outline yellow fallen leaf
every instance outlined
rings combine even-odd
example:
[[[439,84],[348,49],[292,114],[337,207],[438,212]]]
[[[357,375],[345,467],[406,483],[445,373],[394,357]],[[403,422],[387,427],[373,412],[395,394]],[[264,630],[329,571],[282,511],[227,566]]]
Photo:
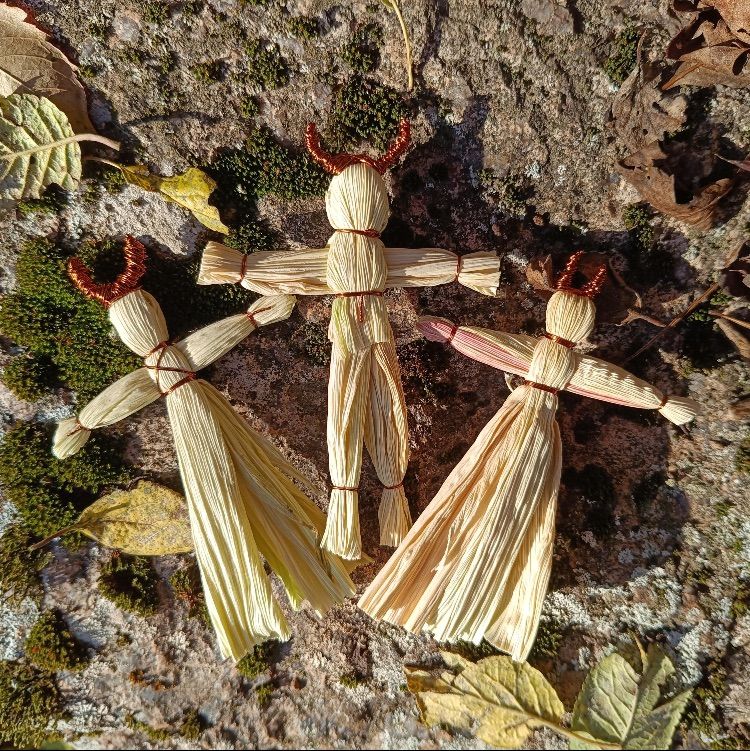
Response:
[[[217,208],[207,202],[217,183],[202,170],[192,167],[183,173],[172,177],[164,177],[151,173],[145,165],[122,165],[108,160],[100,159],[104,163],[119,169],[127,182],[148,191],[161,193],[167,200],[188,209],[198,221],[208,228],[226,235],[230,230],[222,222]]]
[[[103,545],[133,555],[161,555],[190,552],[193,546],[185,499],[182,495],[166,487],[145,480],[138,482],[131,490],[116,490],[102,497],[84,510],[76,523],[59,531],[35,544],[33,548],[42,547],[53,539],[69,532],[78,531]]]
[[[406,668],[407,686],[415,695],[425,724],[448,726],[453,729],[473,735],[489,744],[503,748],[520,748],[535,727],[560,725],[564,712],[564,708],[554,689],[540,672],[525,663],[519,663],[506,656],[492,656],[475,663],[462,659],[451,653],[442,653],[447,665],[457,673],[446,671],[437,677],[423,670]]]

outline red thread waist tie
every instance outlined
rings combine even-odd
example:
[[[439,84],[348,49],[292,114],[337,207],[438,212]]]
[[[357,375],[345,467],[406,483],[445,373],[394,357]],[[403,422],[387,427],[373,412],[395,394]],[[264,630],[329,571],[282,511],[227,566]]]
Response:
[[[334,297],[341,298],[357,297],[357,321],[361,324],[364,320],[364,296],[370,296],[383,297],[383,290],[369,290],[367,291],[357,291],[336,293]]]
[[[380,238],[380,232],[372,228],[368,229],[333,228],[335,232],[347,233],[352,234],[356,234],[372,238]]]
[[[546,392],[555,395],[559,393],[560,389],[550,386],[529,380],[525,380],[524,384],[529,386]]]

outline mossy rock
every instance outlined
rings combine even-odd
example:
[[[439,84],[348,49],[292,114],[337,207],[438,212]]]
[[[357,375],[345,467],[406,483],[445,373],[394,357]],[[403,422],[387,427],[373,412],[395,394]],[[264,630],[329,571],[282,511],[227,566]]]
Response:
[[[604,70],[611,80],[619,86],[623,83],[635,66],[637,61],[637,48],[641,34],[635,27],[629,26],[614,39],[610,54],[604,65]]]
[[[236,666],[237,670],[244,678],[253,679],[269,671],[278,650],[279,642],[275,640],[269,640],[253,647],[253,650],[240,660]]]
[[[13,503],[24,529],[36,538],[44,537],[74,522],[78,514],[106,487],[126,482],[131,475],[121,462],[118,443],[101,436],[94,436],[79,453],[63,461],[57,459],[51,454],[52,432],[50,428],[30,423],[19,423],[10,429],[0,442],[0,485],[7,500]]]
[[[372,22],[360,26],[354,33],[351,38],[343,47],[341,57],[352,69],[355,73],[366,74],[376,70],[380,62],[380,48],[384,40],[384,32],[382,26]]]
[[[119,378],[142,364],[140,359],[115,337],[105,309],[95,302],[84,297],[74,286],[67,275],[66,266],[72,252],[47,240],[34,240],[22,247],[17,266],[18,288],[5,298],[0,313],[0,332],[25,349],[26,353],[11,361],[2,375],[6,385],[22,398],[33,400],[57,387],[64,386],[77,392],[80,402],[85,403]],[[189,330],[242,310],[256,297],[240,286],[226,285],[197,286],[196,281],[200,259],[177,260],[149,251],[143,287],[155,295],[163,309],[172,337],[179,337]],[[92,270],[97,282],[111,281],[122,268],[123,260],[120,242],[83,243],[75,252]]]
[[[158,588],[159,579],[150,560],[146,558],[123,555],[116,555],[102,565],[99,580],[99,590],[101,594],[123,610],[145,617],[153,616],[157,611],[159,603]]]
[[[24,649],[27,659],[34,665],[42,670],[53,672],[64,670],[71,671],[78,671],[84,668],[88,661],[85,648],[75,639],[59,611],[47,611],[41,615],[30,631],[25,643]]]
[[[2,742],[16,748],[37,748],[50,737],[52,725],[62,716],[62,700],[53,675],[22,663],[2,661],[0,665],[0,738]]]
[[[18,605],[27,597],[36,603],[41,604],[43,593],[39,574],[51,559],[51,554],[47,551],[33,551],[28,548],[38,539],[23,522],[14,522],[7,527],[0,536],[0,591],[4,600],[10,605]]]

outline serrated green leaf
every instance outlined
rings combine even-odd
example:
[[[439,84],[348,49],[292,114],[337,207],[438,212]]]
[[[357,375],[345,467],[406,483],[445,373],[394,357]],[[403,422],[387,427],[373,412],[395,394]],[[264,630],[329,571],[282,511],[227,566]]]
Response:
[[[34,547],[40,546],[63,534],[74,531],[80,532],[104,545],[132,555],[152,556],[190,552],[194,549],[185,499],[182,495],[163,486],[145,480],[139,482],[131,490],[116,490],[99,499],[84,510],[76,523],[56,533]]]
[[[609,654],[589,673],[576,700],[573,712],[572,729],[577,733],[589,735],[598,740],[620,745],[623,749],[669,749],[672,736],[691,694],[689,690],[658,706],[663,686],[674,671],[673,663],[657,645],[651,645],[647,654],[643,656],[643,670],[640,676],[620,654]],[[573,740],[570,749],[587,749],[600,748],[595,739],[590,743]]]
[[[473,663],[451,654],[449,660],[454,668],[461,670],[457,674],[443,673],[438,679],[423,671],[407,672],[407,686],[415,694],[424,722],[430,725],[442,725],[463,733],[473,734],[487,743],[504,748],[519,748],[534,728],[547,724],[559,725],[562,719],[564,708],[555,691],[540,672],[525,663],[516,663],[506,656],[493,656]]]
[[[217,183],[200,169],[192,167],[182,174],[171,177],[161,177],[150,172],[148,168],[142,165],[123,165],[107,161],[106,163],[120,169],[127,182],[152,192],[159,192],[169,201],[188,209],[198,221],[210,229],[226,235],[230,230],[222,222],[217,208],[209,204],[208,200]]]
[[[65,114],[48,99],[29,94],[14,94],[6,98],[0,96],[0,206],[26,198],[39,198],[43,189],[54,183],[66,189],[74,189],[81,177],[81,153],[79,145]]]

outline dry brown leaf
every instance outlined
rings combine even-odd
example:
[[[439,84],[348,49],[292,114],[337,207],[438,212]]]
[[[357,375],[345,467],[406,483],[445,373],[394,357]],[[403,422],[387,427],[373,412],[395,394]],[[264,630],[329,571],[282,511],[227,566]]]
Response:
[[[742,161],[738,160],[733,160],[725,159],[724,157],[720,157],[720,158],[744,171],[750,171],[750,157]]]
[[[629,309],[625,318],[619,325],[625,325],[637,320],[642,320],[657,327],[662,328],[666,327],[667,324],[654,317],[642,313],[631,309]]]
[[[663,94],[660,84],[662,70],[661,66],[649,61],[646,56],[642,39],[638,46],[638,64],[620,88],[614,99],[611,110],[612,127],[630,152],[638,151],[652,142],[661,140],[668,134],[679,130],[685,122],[687,101],[683,95]]]
[[[675,175],[664,170],[670,158],[662,149],[660,143],[653,143],[627,157],[619,163],[618,170],[638,191],[641,197],[659,211],[703,230],[709,229],[714,222],[718,202],[732,190],[735,181],[731,178],[723,178],[698,188],[688,202],[678,203],[675,190]]]
[[[745,359],[750,360],[750,341],[734,324],[723,318],[718,318],[716,322],[720,329],[736,348],[741,356]]]
[[[744,421],[750,419],[750,397],[739,400],[731,405],[729,411],[729,415],[731,419]]]
[[[0,4],[0,96],[8,97],[12,94],[33,94],[50,99],[67,117],[74,133],[93,133],[94,128],[89,119],[85,92],[77,77],[77,69],[62,52],[48,41],[46,33],[28,21],[26,10]]]
[[[736,297],[750,297],[750,243],[742,241],[731,249],[725,260],[721,275],[721,282],[724,289],[730,294]]]
[[[673,38],[667,49],[667,56],[678,61],[679,65],[672,78],[663,85],[664,90],[680,85],[710,86],[720,84],[736,87],[750,86],[750,37],[748,16],[748,3],[744,0],[676,0],[674,9],[693,15],[693,20]]]
[[[554,292],[555,283],[552,259],[551,254],[544,257],[538,257],[531,260],[526,268],[526,278],[528,282],[535,290]]]

